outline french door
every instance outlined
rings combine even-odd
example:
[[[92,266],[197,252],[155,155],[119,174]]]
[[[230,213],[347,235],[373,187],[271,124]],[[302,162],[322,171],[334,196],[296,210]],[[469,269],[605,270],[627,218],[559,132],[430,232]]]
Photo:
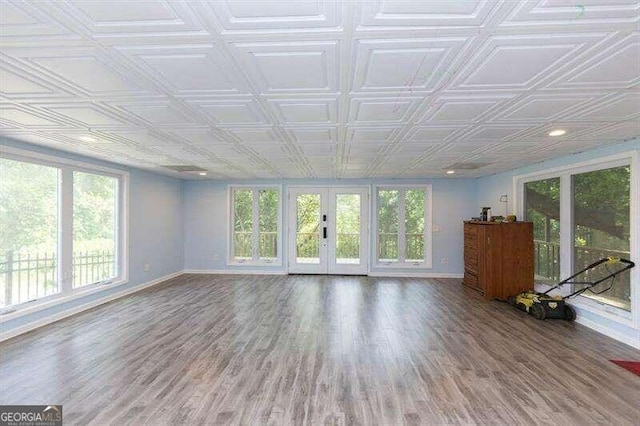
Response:
[[[288,237],[289,273],[363,275],[368,273],[369,187],[290,187],[288,199]]]

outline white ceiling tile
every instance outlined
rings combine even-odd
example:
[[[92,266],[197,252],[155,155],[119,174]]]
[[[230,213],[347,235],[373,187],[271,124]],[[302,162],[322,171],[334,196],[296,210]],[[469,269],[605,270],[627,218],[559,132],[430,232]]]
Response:
[[[243,1],[223,0],[209,3],[216,17],[221,23],[225,33],[253,31],[273,32],[333,27],[337,25],[338,20],[337,7],[337,2],[333,0],[296,0],[295,2],[279,0],[261,0]]]
[[[62,52],[59,56],[55,57],[51,56],[44,57],[30,58],[33,63],[57,75],[70,85],[76,86],[82,89],[97,93],[104,92],[117,92],[138,91],[142,90],[140,86],[127,79],[121,74],[110,68],[110,67],[93,56],[62,56]],[[69,51],[67,55],[72,54]]]
[[[245,63],[263,93],[310,92],[319,92],[336,91],[338,75],[337,60],[337,42],[289,42],[287,43],[239,43],[235,45],[239,55]]]
[[[507,1],[477,0],[369,0],[363,3],[344,0],[223,0],[212,2],[145,0],[133,2],[86,0],[26,2],[1,0],[0,135],[177,176],[160,165],[172,163],[206,165],[215,179],[272,178],[441,177],[443,167],[458,162],[482,162],[491,164],[459,176],[476,177],[640,136],[640,108],[637,88],[640,83],[640,2],[627,0],[583,0],[578,5],[565,0]],[[559,127],[568,131],[562,138],[549,138],[548,131]],[[87,144],[77,138],[89,133],[99,140]]]
[[[94,106],[79,106],[48,106],[46,109],[73,119],[78,121],[88,126],[112,126],[114,125],[119,126],[124,125],[122,121],[104,112],[100,111]]]
[[[136,115],[141,119],[146,121],[153,125],[170,125],[192,123],[196,121],[196,120],[184,114],[171,105],[161,101],[156,103],[136,104],[121,104],[120,107],[126,111]]]
[[[278,99],[268,101],[274,108],[275,112],[279,113],[279,116],[283,124],[329,124],[334,122],[337,118],[337,105],[335,99],[287,99],[283,100]]]
[[[9,125],[24,126],[43,126],[58,127],[62,124],[60,123],[36,114],[16,108],[8,107],[4,108],[0,108],[0,119],[7,121]]]
[[[413,91],[431,91],[437,83],[446,77],[446,67],[468,38],[435,38],[431,39],[368,40],[357,40],[357,55],[355,73],[355,89],[363,91],[397,91],[410,96]]]
[[[0,68],[0,93],[8,95],[15,94],[45,94],[50,93],[53,91],[31,80],[25,76],[18,75],[3,68]]]

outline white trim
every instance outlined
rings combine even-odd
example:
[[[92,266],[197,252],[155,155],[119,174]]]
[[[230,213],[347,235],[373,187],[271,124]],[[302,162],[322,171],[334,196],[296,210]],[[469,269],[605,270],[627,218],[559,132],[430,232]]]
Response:
[[[177,277],[183,274],[183,271],[179,271],[144,283],[127,288],[119,292],[75,307],[46,317],[41,319],[10,330],[9,331],[0,333],[0,342],[28,332],[84,311],[134,293]],[[85,296],[91,293],[85,292],[77,297]],[[66,298],[63,302],[68,302],[73,299]]]
[[[184,274],[200,274],[223,275],[287,275],[286,271],[279,270],[273,271],[266,270],[242,269],[212,270],[206,270],[192,269],[190,270],[183,270]]]
[[[461,279],[465,276],[463,274],[453,273],[424,272],[405,272],[383,271],[370,271],[368,276],[373,277],[396,277],[401,278],[405,277],[414,278],[444,278]]]
[[[598,322],[591,320],[579,315],[579,312],[575,322],[616,340],[624,343],[637,349],[640,349],[640,340],[635,339],[631,336],[624,334],[605,326]]]

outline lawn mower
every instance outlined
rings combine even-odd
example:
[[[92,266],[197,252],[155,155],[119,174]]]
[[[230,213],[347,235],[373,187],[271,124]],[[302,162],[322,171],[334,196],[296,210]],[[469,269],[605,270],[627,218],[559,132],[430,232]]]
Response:
[[[530,291],[523,292],[517,295],[508,298],[508,302],[519,309],[527,312],[536,318],[542,320],[547,318],[554,319],[565,319],[571,321],[575,320],[576,316],[575,310],[571,306],[566,303],[567,299],[574,297],[583,293],[587,290],[595,294],[601,294],[611,289],[615,282],[615,278],[620,274],[636,266],[633,261],[614,257],[608,257],[599,260],[589,265],[585,268],[568,278],[560,282],[545,292],[541,293]],[[598,267],[605,268],[607,275],[592,281],[580,281],[576,279],[581,275],[595,271]],[[566,296],[554,295],[556,296],[549,295],[550,292],[561,287],[566,284],[584,286]],[[596,293],[592,288],[610,279],[612,283],[606,288]],[[617,270],[613,271],[609,268],[616,266]]]

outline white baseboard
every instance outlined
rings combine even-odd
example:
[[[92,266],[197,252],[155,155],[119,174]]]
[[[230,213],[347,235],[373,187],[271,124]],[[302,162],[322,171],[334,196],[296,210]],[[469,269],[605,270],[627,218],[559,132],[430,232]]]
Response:
[[[231,270],[200,270],[193,269],[189,270],[184,270],[183,273],[188,274],[203,274],[226,275],[287,275],[287,271],[278,270],[274,271],[249,269],[245,270],[239,270],[235,269]]]
[[[640,340],[635,339],[631,336],[626,335],[618,332],[610,328],[579,315],[578,315],[575,322],[585,326],[593,330],[609,337],[620,342],[624,343],[637,349],[640,349]]]
[[[123,297],[161,283],[173,278],[177,277],[183,274],[183,270],[173,273],[142,284],[130,287],[118,292],[66,310],[57,313],[10,330],[5,332],[0,332],[0,342],[4,341],[19,335],[33,330],[95,307]]]
[[[369,272],[368,275],[372,277],[397,277],[402,278],[406,277],[411,278],[450,278],[461,279],[465,276],[463,274],[449,273],[420,272],[405,272],[383,271],[377,271],[373,272]]]

